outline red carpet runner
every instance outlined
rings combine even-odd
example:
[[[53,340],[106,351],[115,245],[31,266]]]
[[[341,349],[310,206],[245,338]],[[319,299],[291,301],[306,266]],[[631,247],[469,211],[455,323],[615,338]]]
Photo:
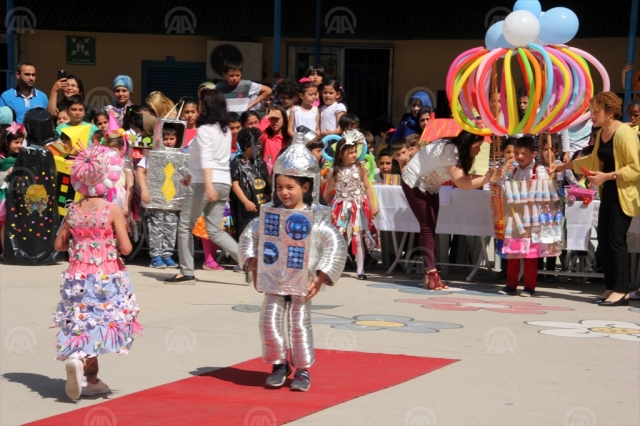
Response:
[[[110,400],[106,402],[34,422],[29,425],[106,425],[117,426],[140,425],[263,425],[279,425],[293,421],[355,398],[400,384],[452,363],[456,360],[369,353],[316,350],[316,363],[311,369],[311,387],[308,393],[291,392],[288,387],[292,381],[293,373],[281,389],[271,390],[262,387],[271,368],[258,358],[208,373]],[[121,377],[121,381],[135,379]]]

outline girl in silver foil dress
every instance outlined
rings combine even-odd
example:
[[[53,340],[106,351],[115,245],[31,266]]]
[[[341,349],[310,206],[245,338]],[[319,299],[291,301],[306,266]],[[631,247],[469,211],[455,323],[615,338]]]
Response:
[[[365,257],[365,244],[364,237],[368,238],[374,248],[378,245],[369,230],[372,220],[377,214],[378,210],[374,202],[374,192],[365,169],[358,160],[357,145],[366,143],[364,136],[358,130],[347,130],[336,145],[334,166],[326,185],[324,195],[326,200],[335,188],[335,194],[332,204],[332,217],[333,223],[346,238],[347,244],[351,244],[352,251],[356,258],[357,274],[357,280],[367,280],[364,269]]]
[[[339,278],[344,268],[347,252],[344,238],[331,223],[331,210],[318,204],[320,180],[318,162],[305,146],[302,134],[297,134],[295,141],[276,161],[273,168],[274,186],[273,202],[262,206],[260,216],[249,223],[239,239],[239,264],[253,273],[254,285],[259,292],[265,293],[259,324],[263,345],[263,361],[273,364],[272,373],[267,379],[265,386],[272,388],[281,387],[291,373],[291,366],[297,368],[290,390],[307,391],[310,387],[310,376],[308,370],[315,361],[311,323],[311,300],[324,284],[332,286]],[[288,350],[290,350],[290,365],[288,361]]]

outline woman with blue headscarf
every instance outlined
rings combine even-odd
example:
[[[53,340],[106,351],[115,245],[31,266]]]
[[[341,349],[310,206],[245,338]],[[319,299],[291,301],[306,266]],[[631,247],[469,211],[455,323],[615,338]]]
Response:
[[[420,134],[422,130],[419,123],[419,117],[418,112],[424,107],[432,107],[431,97],[425,91],[415,92],[409,102],[410,111],[402,117],[401,123],[398,126],[390,142],[392,142],[397,139],[406,139],[409,135],[417,133]]]
[[[113,81],[114,102],[112,105],[108,105],[103,108],[102,112],[108,115],[112,113],[122,128],[123,125],[123,119],[126,112],[126,108],[132,104],[130,100],[131,94],[133,90],[133,86],[132,79],[126,75],[118,75]]]

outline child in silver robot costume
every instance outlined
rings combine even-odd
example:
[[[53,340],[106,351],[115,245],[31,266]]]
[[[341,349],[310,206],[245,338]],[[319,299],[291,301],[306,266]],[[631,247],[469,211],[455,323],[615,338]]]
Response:
[[[264,204],[259,217],[249,223],[239,239],[239,263],[247,271],[252,271],[255,289],[265,293],[259,324],[263,347],[263,360],[273,365],[272,373],[267,379],[265,386],[271,388],[282,387],[292,370],[287,359],[288,348],[292,367],[297,368],[290,390],[307,391],[310,386],[310,376],[308,370],[315,361],[311,323],[311,300],[324,284],[331,286],[339,279],[344,268],[347,252],[344,238],[332,224],[330,208],[319,204],[320,170],[317,161],[306,147],[303,133],[298,133],[292,145],[277,158],[273,168],[273,202]]]

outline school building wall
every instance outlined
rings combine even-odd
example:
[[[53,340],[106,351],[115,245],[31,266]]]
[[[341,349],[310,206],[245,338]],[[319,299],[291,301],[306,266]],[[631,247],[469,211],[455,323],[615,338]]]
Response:
[[[92,89],[101,96],[109,96],[101,86],[110,92],[113,79],[117,74],[129,74],[134,81],[134,89],[132,99],[133,103],[141,103],[142,60],[164,61],[168,55],[174,57],[176,61],[206,62],[206,42],[216,38],[207,36],[129,34],[107,33],[79,33],[58,31],[36,30],[34,34],[26,33],[21,36],[19,42],[20,60],[33,62],[37,68],[37,88],[48,94],[57,76],[57,69],[66,69],[69,73],[78,75],[83,81],[86,94]],[[405,111],[405,98],[408,92],[417,87],[425,87],[436,93],[444,88],[446,75],[451,62],[462,52],[482,44],[482,40],[401,40],[390,42],[370,40],[325,40],[322,44],[393,46],[392,116],[395,123]],[[614,92],[622,92],[621,71],[627,59],[628,40],[624,38],[604,38],[600,39],[574,39],[570,45],[585,50],[600,60],[607,70],[611,79],[611,87]],[[96,66],[67,65],[65,47],[66,35],[82,35],[96,37]],[[250,40],[237,40],[263,43],[263,59],[266,64],[267,76],[264,81],[271,82],[273,65],[273,38],[258,38]],[[287,76],[287,44],[314,44],[314,39],[282,38],[281,43],[281,76]],[[597,72],[593,70],[595,87],[600,90],[602,84]],[[640,37],[637,41],[636,50],[640,52]]]

